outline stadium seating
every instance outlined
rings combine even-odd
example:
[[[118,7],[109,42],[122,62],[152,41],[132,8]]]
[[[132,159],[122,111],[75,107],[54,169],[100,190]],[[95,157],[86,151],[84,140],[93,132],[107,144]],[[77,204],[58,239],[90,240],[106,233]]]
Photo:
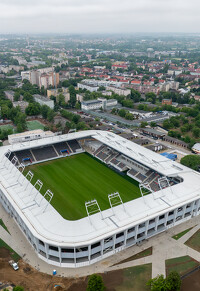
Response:
[[[127,172],[132,176],[136,176],[138,174],[138,170],[137,172],[136,170],[132,168],[132,169]]]
[[[23,151],[18,151],[14,153],[18,159],[20,163],[24,163],[25,162],[24,159],[31,159],[27,162],[35,161],[35,160],[30,150],[21,150]]]
[[[71,151],[67,143],[65,142],[62,142],[54,144],[54,146],[59,155],[61,155],[61,151],[63,150],[67,150],[70,154],[71,152]]]
[[[157,191],[161,189],[160,188],[158,184],[159,183],[157,183],[153,181],[150,185],[150,186],[153,191]]]
[[[147,178],[146,176],[140,173],[138,173],[136,177],[136,178],[142,182]]]
[[[104,150],[102,149],[106,146],[102,145],[92,154],[95,156],[102,150]]]
[[[121,162],[116,166],[123,170],[126,166],[124,163]]]
[[[57,155],[57,154],[52,146],[49,146],[40,148],[34,149],[32,149],[32,152],[36,160],[39,161],[50,159],[58,156]]]
[[[108,155],[102,151],[96,155],[96,157],[103,161],[108,157]]]
[[[116,165],[120,163],[120,161],[115,158],[114,158],[109,162],[112,163],[114,165]]]
[[[73,151],[71,152],[76,152],[77,150],[81,150],[81,146],[79,144],[77,140],[70,140],[72,141],[67,141],[67,143],[71,149]]]

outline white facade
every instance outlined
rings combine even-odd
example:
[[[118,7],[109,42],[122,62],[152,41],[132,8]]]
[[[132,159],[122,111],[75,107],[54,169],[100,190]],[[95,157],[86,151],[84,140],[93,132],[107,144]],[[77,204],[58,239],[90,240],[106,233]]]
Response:
[[[107,85],[106,90],[109,90],[115,93],[116,94],[124,96],[127,96],[131,94],[131,90],[129,89],[120,88],[112,86],[108,86]]]
[[[97,100],[93,100],[83,101],[81,103],[81,109],[86,110],[96,110],[101,108],[106,109],[109,107],[110,108],[117,106],[118,103],[116,99],[112,99],[98,98]]]
[[[53,132],[49,131],[44,131],[40,129],[36,130],[28,131],[25,132],[16,134],[8,135],[8,140],[9,144],[21,143],[25,142],[39,139],[47,137],[54,136]]]
[[[147,239],[195,216],[200,214],[200,174],[192,170],[112,133],[101,131],[87,131],[73,133],[21,144],[16,144],[12,146],[5,146],[0,148],[0,202],[13,219],[17,222],[25,236],[40,258],[50,264],[57,266],[74,268],[86,266],[101,260],[143,240]],[[90,216],[90,219],[86,217],[76,221],[70,221],[66,220],[48,203],[34,187],[23,175],[15,165],[6,158],[5,154],[9,149],[15,152],[24,149],[30,149],[52,144],[62,141],[66,141],[74,139],[83,139],[88,137],[98,140],[140,163],[145,166],[155,169],[165,176],[170,176],[174,177],[179,176],[182,182],[171,187],[165,188],[153,193],[131,201],[115,207]],[[112,220],[108,218],[112,216]]]
[[[91,100],[87,101],[82,101],[81,104],[81,109],[86,110],[93,110],[100,109],[102,106],[102,101],[96,100]]]
[[[82,83],[78,83],[77,85],[79,89],[85,89],[91,92],[97,92],[99,88],[98,86],[84,84]]]

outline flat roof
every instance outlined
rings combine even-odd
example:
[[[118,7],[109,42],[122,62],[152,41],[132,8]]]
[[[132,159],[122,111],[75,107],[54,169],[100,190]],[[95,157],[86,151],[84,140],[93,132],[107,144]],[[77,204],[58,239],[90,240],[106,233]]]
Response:
[[[184,204],[191,202],[200,197],[200,173],[179,164],[149,150],[110,132],[91,130],[86,131],[76,132],[64,135],[11,145],[0,147],[0,154],[1,167],[0,176],[0,188],[10,202],[29,228],[32,233],[45,242],[54,245],[65,246],[67,245],[72,247],[85,245],[110,236],[115,233],[120,232],[128,228],[138,224],[146,220],[162,214]],[[111,208],[102,212],[103,219],[99,213],[90,216],[90,221],[87,217],[74,221],[65,220],[49,203],[48,207],[44,198],[41,203],[41,193],[35,198],[36,191],[30,183],[26,190],[22,191],[19,182],[18,174],[9,173],[8,169],[4,167],[2,159],[7,150],[15,151],[48,145],[68,140],[91,137],[115,149],[125,155],[161,173],[165,176],[180,176],[183,180],[183,182],[137,199],[124,203],[125,211],[121,204],[113,208],[114,216]],[[112,214],[112,220],[108,219]],[[15,173],[19,173],[17,168]]]

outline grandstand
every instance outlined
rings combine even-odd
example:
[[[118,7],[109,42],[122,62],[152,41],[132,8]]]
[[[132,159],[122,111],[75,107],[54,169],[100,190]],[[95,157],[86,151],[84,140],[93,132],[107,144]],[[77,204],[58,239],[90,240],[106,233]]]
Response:
[[[200,173],[194,171],[169,159],[115,134],[103,131],[90,130],[42,139],[21,144],[8,145],[0,148],[0,202],[6,210],[15,220],[40,258],[52,265],[71,268],[80,267],[95,263],[128,247],[151,237],[193,217],[200,214]],[[50,184],[48,189],[42,191],[44,181],[41,177],[35,181],[31,168],[27,173],[23,162],[28,158],[36,165],[45,161],[60,159],[66,163],[77,156],[88,148],[94,157],[98,159],[108,167],[120,172],[122,176],[139,182],[140,196],[125,203],[124,197],[117,189],[113,192],[105,193],[104,197],[111,207],[103,210],[97,196],[92,192],[93,197],[85,201],[85,205],[78,205],[86,213],[86,217],[73,221],[64,219],[57,210],[53,207],[55,194]],[[50,172],[54,180],[56,178],[53,169],[53,161]],[[101,189],[102,183],[98,186],[95,179],[92,184]],[[105,184],[109,183],[109,177],[106,173]],[[66,184],[66,193],[69,187],[70,179]],[[66,155],[62,152],[67,150]],[[72,202],[72,207],[76,207]]]

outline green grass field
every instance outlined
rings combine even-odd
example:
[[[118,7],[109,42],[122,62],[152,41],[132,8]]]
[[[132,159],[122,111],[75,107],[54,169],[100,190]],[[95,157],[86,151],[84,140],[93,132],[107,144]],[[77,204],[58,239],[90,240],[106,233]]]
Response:
[[[180,257],[166,260],[166,271],[167,275],[172,271],[177,271],[181,276],[185,274],[191,270],[192,270],[200,264],[192,258],[188,256],[182,256],[184,257]]]
[[[12,131],[14,127],[10,124],[6,124],[8,125],[1,125],[0,128],[1,130],[5,130],[12,129]]]
[[[197,231],[197,232],[193,234],[194,235],[190,237],[189,240],[188,240],[184,243],[191,248],[192,248],[197,251],[200,252],[200,230]]]
[[[42,129],[43,130],[44,129],[44,125],[38,121],[36,120],[32,121],[27,121],[26,125],[27,123],[27,129],[30,130]]]
[[[119,192],[123,202],[127,202],[136,198],[140,197],[140,193],[138,183],[126,175],[123,176],[115,172],[102,163],[86,153],[75,155],[68,157],[47,162],[33,165],[27,168],[27,170],[31,170],[34,174],[33,183],[39,178],[44,184],[41,192],[43,195],[48,188],[54,193],[54,196],[51,203],[56,210],[66,219],[71,220],[75,220],[86,217],[85,202],[96,198],[102,211],[110,207],[108,195],[115,192]]]
[[[192,228],[189,228],[177,234],[172,237],[173,238],[176,240],[178,240],[180,238],[192,229],[194,227],[190,227]]]

